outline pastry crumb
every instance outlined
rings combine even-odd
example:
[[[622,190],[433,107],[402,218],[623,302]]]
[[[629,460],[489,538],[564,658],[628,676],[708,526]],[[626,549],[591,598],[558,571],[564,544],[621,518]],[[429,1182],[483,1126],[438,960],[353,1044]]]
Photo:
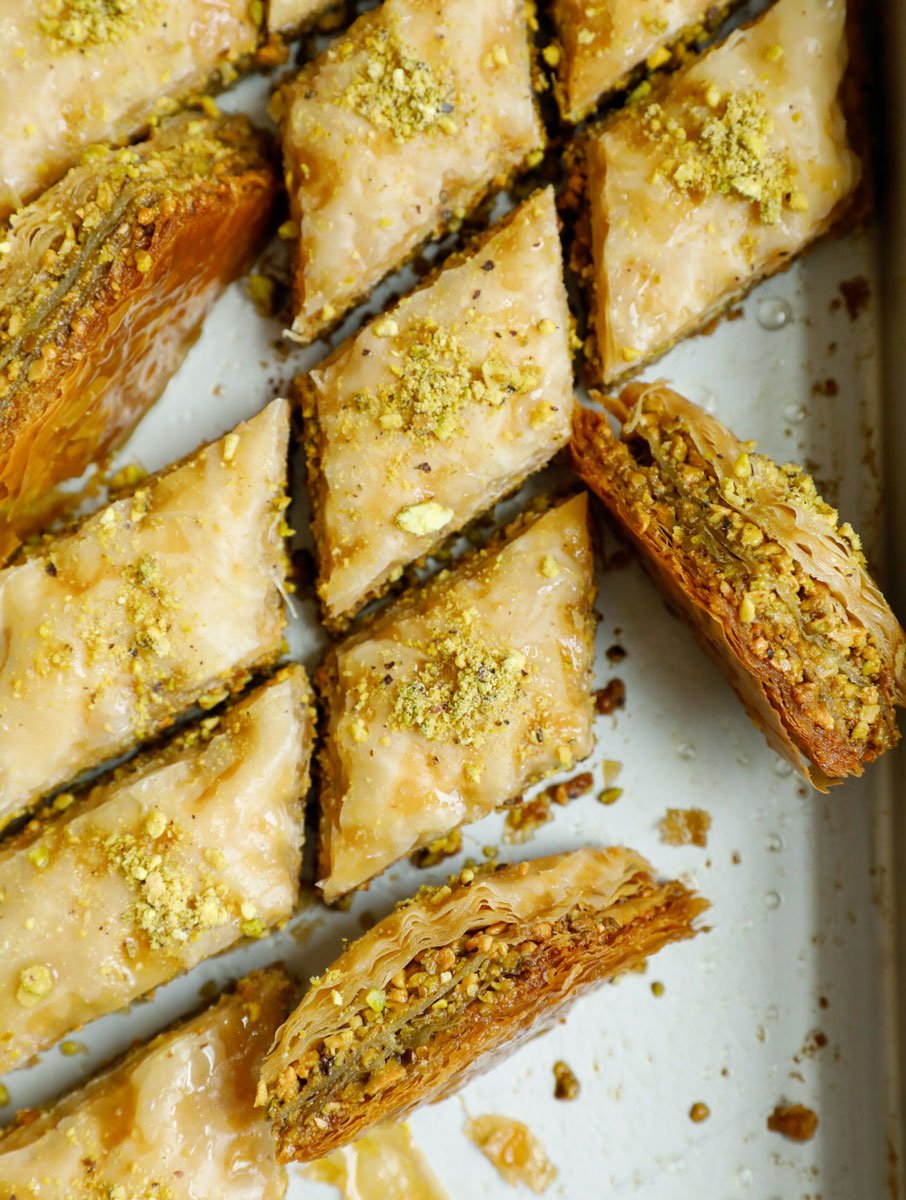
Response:
[[[707,836],[712,824],[710,814],[700,809],[679,809],[669,808],[659,824],[660,839],[665,845],[678,846],[691,844],[703,848],[707,846]]]
[[[813,1140],[819,1124],[819,1119],[816,1113],[808,1107],[800,1104],[777,1104],[767,1119],[767,1127],[769,1131],[779,1134],[789,1140],[802,1143]]]

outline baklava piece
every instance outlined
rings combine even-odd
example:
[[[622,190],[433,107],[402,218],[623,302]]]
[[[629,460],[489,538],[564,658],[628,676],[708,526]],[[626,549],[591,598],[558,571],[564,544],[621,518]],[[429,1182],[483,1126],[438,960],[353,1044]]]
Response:
[[[317,677],[326,713],[326,739],[321,754],[320,876],[328,903],[363,884],[397,860],[467,822],[479,819],[538,779],[568,767],[589,754],[593,744],[590,681],[594,628],[592,607],[595,591],[586,493],[539,514],[523,514],[500,539],[386,608],[375,620],[330,651]]]
[[[553,0],[553,16],[558,41],[545,50],[545,58],[556,71],[555,92],[563,119],[574,124],[586,117],[602,99],[626,88],[644,71],[656,69],[682,57],[691,45],[705,39],[742,0],[611,0]]]
[[[573,407],[569,311],[562,279],[561,253],[552,189],[536,193],[467,255],[446,267],[431,284],[406,297],[388,313],[375,319],[296,385],[302,402],[319,571],[318,590],[330,622],[349,615],[400,577],[404,566],[433,549],[548,461],[569,440]]]
[[[59,502],[52,489],[64,479],[77,476],[122,440],[163,390],[217,296],[249,264],[265,240],[278,182],[263,140],[244,117],[210,119],[194,115],[170,120],[145,142],[123,150],[98,147],[51,189],[10,219],[0,257],[0,563],[16,543],[16,535],[40,520],[42,509]]]
[[[287,563],[284,536],[288,404],[276,400],[257,416],[89,517],[72,532],[44,542],[26,558],[0,572],[0,826],[35,805],[43,795],[166,728],[179,713],[197,702],[210,705],[247,681],[250,672],[273,663],[282,654],[285,617],[283,597]]]
[[[0,1071],[19,1065],[82,1024],[118,1009],[244,937],[260,937],[291,916],[298,899],[304,822],[303,800],[308,788],[314,711],[304,669],[295,664],[221,715],[208,716],[161,748],[143,754],[77,799],[65,793],[0,851]]]
[[[328,0],[148,0],[23,0],[4,6],[0,58],[0,217],[10,213],[59,179],[80,157],[85,148],[103,143],[122,144],[142,135],[153,124],[208,87],[221,87],[235,80],[239,71],[258,62],[266,66],[285,58],[279,37],[307,23],[327,7]]]
[[[293,333],[305,343],[332,327],[387,274],[402,265],[423,242],[452,228],[492,189],[502,187],[539,151],[545,137],[535,105],[524,0],[389,0],[361,17],[275,97],[272,111],[281,123],[290,212],[296,225]]]
[[[684,337],[703,328],[756,283],[783,268],[810,243],[853,215],[863,169],[849,139],[850,91],[847,75],[847,16],[845,0],[780,0],[759,19],[681,71],[668,76],[586,138],[579,149],[576,187],[586,192],[573,259],[590,297],[590,331],[588,347],[590,376],[609,384],[635,372]]]
[[[763,729],[770,744],[821,789],[855,774],[898,741],[894,705],[906,703],[906,637],[868,573],[857,533],[819,496],[811,478],[795,465],[778,466],[693,404],[662,385],[627,386],[619,401],[608,402],[622,424],[622,441],[612,431],[606,416],[584,408],[578,411],[572,451],[575,468],[631,538],[653,576],[725,670],[753,720]]]
[[[0,1135],[0,1200],[244,1200],[284,1200],[287,1174],[277,1162],[268,1121],[254,1106],[256,1083],[264,1056],[291,1001],[292,987],[283,973],[276,969],[250,975],[212,1007],[128,1054],[122,1061],[44,1111],[22,1111],[14,1125]]]
[[[440,1099],[561,1018],[574,1001],[601,982],[640,965],[663,946],[694,935],[694,922],[708,904],[677,882],[654,882],[649,865],[631,850],[585,850],[496,869],[465,870],[444,887],[423,890],[349,946],[326,973],[315,980],[280,1032],[263,1066],[257,1099],[272,1119],[281,1161],[317,1159],[358,1137],[374,1124],[398,1121],[419,1105]]]

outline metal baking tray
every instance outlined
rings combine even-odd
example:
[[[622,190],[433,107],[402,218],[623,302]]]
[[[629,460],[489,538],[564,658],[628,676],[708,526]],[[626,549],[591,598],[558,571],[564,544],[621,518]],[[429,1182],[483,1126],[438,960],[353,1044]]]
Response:
[[[526,846],[506,844],[501,813],[465,829],[463,854],[427,871],[397,866],[339,914],[311,902],[283,932],[203,964],[145,1001],[76,1033],[79,1054],[50,1050],[33,1066],[4,1077],[11,1098],[0,1119],[66,1091],[128,1046],[198,1005],[201,996],[256,966],[282,959],[303,977],[324,969],[346,938],[423,883],[437,881],[491,844],[508,860],[593,844],[628,843],[649,857],[661,873],[691,880],[712,902],[707,935],[657,955],[646,974],[632,974],[579,1003],[567,1020],[449,1100],[419,1112],[411,1121],[412,1134],[452,1199],[506,1197],[512,1192],[462,1133],[466,1117],[493,1111],[521,1119],[540,1137],[559,1173],[547,1196],[578,1200],[892,1200],[901,1195],[898,970],[906,955],[896,918],[906,857],[903,823],[903,755],[892,754],[828,797],[812,791],[769,750],[725,683],[634,562],[624,561],[613,531],[595,509],[611,565],[600,573],[597,685],[617,676],[626,683],[626,707],[597,721],[593,792],[559,808]],[[818,246],[784,274],[762,284],[742,307],[741,316],[677,347],[647,375],[663,377],[776,458],[807,462],[827,496],[863,534],[869,558],[901,614],[906,611],[906,573],[898,569],[906,518],[906,385],[899,361],[906,308],[906,169],[893,153],[906,147],[906,5],[882,3],[888,69],[886,146],[879,222]],[[221,299],[176,377],[119,458],[156,469],[252,414],[327,351],[325,342],[300,351],[282,339],[280,322],[259,316],[240,280]],[[664,846],[656,826],[668,807],[706,809],[713,821],[706,848]],[[805,1103],[821,1118],[816,1138],[799,1146],[767,1131],[766,1117],[780,1099]],[[295,601],[291,653],[312,666],[324,643],[311,600]],[[253,76],[223,100],[262,119],[270,80]],[[582,1084],[580,1098],[568,1103],[554,1099],[553,1063],[562,1058]],[[621,761],[621,799],[608,807],[597,802],[604,759]],[[337,1195],[292,1167],[289,1200]],[[381,289],[366,309],[372,312],[414,278],[409,274]],[[302,467],[296,471],[295,528],[305,528]],[[694,1124],[688,1110],[697,1101],[708,1105],[709,1119]],[[277,244],[265,252],[269,271],[282,269]],[[618,644],[626,659],[612,664],[604,651]]]

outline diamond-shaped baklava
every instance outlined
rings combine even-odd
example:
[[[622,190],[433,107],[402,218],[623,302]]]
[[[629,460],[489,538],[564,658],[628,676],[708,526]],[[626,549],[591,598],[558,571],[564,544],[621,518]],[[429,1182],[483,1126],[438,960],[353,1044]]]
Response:
[[[40,523],[59,500],[54,485],[80,474],[123,439],[167,385],[204,317],[224,287],[244,269],[263,245],[278,183],[263,138],[243,117],[209,119],[194,113],[167,122],[146,141],[122,150],[97,147],[36,201],[13,216],[1,237],[0,272],[0,563],[15,546],[19,534]]]
[[[534,99],[524,0],[486,0],[477,6],[470,0],[389,0],[362,16],[275,97],[273,111],[281,122],[287,188],[297,235],[295,246],[295,335],[306,342],[326,330],[424,242],[458,223],[491,189],[503,186],[543,144],[544,136]]]
[[[470,555],[456,569],[405,595],[329,653],[318,674],[327,720],[322,762],[320,876],[328,902],[363,884],[399,858],[464,823],[479,819],[534,781],[584,758],[592,749],[591,673],[594,584],[587,497],[584,493],[540,513],[524,514],[507,531],[506,539]]]
[[[708,905],[679,882],[656,883],[648,863],[631,850],[618,849],[587,849],[496,869],[466,869],[442,888],[425,889],[350,945],[325,974],[316,980],[281,1030],[263,1066],[257,1099],[273,1120],[280,1160],[314,1160],[357,1138],[373,1124],[400,1120],[414,1108],[450,1093],[562,1017],[574,1001],[601,982],[640,965],[665,945],[694,935],[696,918]]]
[[[863,170],[850,138],[847,81],[847,13],[845,0],[779,0],[763,16],[690,65],[658,82],[584,141],[579,154],[586,206],[575,251],[575,261],[591,300],[590,373],[608,384],[636,371],[684,337],[704,327],[759,280],[787,266],[791,258],[850,214]]]
[[[611,0],[553,0],[553,14],[558,41],[544,51],[546,60],[557,69],[556,93],[563,119],[574,123],[583,119],[601,99],[629,85],[638,72],[662,66],[683,53],[688,45],[704,38],[740,0]]]
[[[329,620],[349,615],[399,577],[406,564],[427,553],[547,462],[570,437],[573,405],[569,312],[563,283],[560,246],[552,190],[536,193],[467,254],[446,266],[431,284],[415,292],[342,345],[327,361],[296,382],[303,409],[319,574],[318,590]]]
[[[0,826],[35,805],[43,795],[163,729],[194,702],[212,703],[248,678],[249,671],[276,661],[283,649],[285,553],[284,526],[288,405],[275,400],[261,414],[87,518],[72,532],[44,541],[24,559],[0,572]]]
[[[277,1162],[271,1133],[264,1115],[254,1108],[256,1081],[263,1057],[291,1001],[292,986],[282,971],[275,969],[250,975],[212,1007],[132,1051],[122,1061],[45,1110],[21,1112],[16,1123],[0,1135],[0,1200],[211,1200],[284,1200],[287,1175]]]
[[[861,770],[898,741],[895,706],[906,702],[906,636],[868,573],[858,536],[819,495],[811,478],[795,464],[779,465],[741,441],[714,418],[663,385],[632,385],[610,404],[623,426],[619,439],[602,413],[579,409],[572,449],[575,468],[630,536],[651,573],[721,663],[753,720],[762,728],[770,744],[822,789]]]
[[[297,903],[313,723],[311,697],[303,667],[294,665],[221,714],[208,716],[164,745],[140,756],[78,797],[64,793],[21,833],[0,847],[0,1071],[21,1065],[69,1031],[132,1001],[245,936],[258,937],[291,915]]]

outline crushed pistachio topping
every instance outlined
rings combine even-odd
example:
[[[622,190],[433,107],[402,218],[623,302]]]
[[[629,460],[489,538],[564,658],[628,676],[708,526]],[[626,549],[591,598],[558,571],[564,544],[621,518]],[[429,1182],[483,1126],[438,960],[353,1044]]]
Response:
[[[403,508],[396,516],[396,523],[403,531],[416,536],[424,536],[437,532],[449,523],[454,515],[453,510],[434,501],[427,501]]]
[[[816,727],[857,744],[861,756],[871,758],[897,742],[888,665],[873,631],[854,619],[829,585],[809,574],[799,559],[756,520],[752,506],[756,495],[770,495],[793,511],[807,512],[848,547],[854,572],[867,568],[858,536],[819,495],[812,479],[796,464],[779,465],[750,449],[739,454],[722,477],[717,476],[715,464],[703,455],[685,417],[664,410],[655,397],[639,416],[633,437],[646,442],[645,463],[634,457],[626,444],[616,444],[609,469],[627,495],[634,520],[643,531],[652,526],[697,576],[697,587],[714,595],[714,602],[735,608],[739,632],[753,655],[783,679],[793,701]]]
[[[374,326],[376,336],[400,338],[389,354],[389,369],[395,381],[383,385],[375,392],[366,390],[355,394],[352,401],[357,410],[367,412],[387,431],[401,431],[413,438],[445,440],[462,431],[465,410],[472,404],[485,403],[497,408],[513,395],[526,393],[539,385],[541,370],[531,361],[515,365],[496,355],[489,355],[483,362],[473,365],[466,347],[458,336],[429,319],[419,319],[400,335],[397,322],[385,319]]]
[[[54,988],[54,979],[50,968],[43,964],[34,964],[24,968],[20,973],[19,982],[16,994],[17,1002],[24,1007],[34,1007],[51,994]]]
[[[128,915],[138,929],[146,935],[152,949],[180,947],[204,931],[227,924],[232,915],[223,886],[207,875],[197,880],[180,864],[174,852],[183,835],[181,829],[158,810],[148,815],[141,832],[111,835],[104,840],[103,846],[108,862],[125,880],[134,896]]]
[[[439,131],[445,134],[456,133],[456,123],[452,116],[455,96],[451,85],[439,79],[433,67],[404,45],[390,31],[382,30],[365,38],[366,60],[341,98],[341,104],[353,110],[377,128],[389,132],[397,143],[409,141],[418,136]]]
[[[720,195],[734,196],[757,206],[761,222],[768,225],[777,223],[784,208],[801,211],[807,203],[804,194],[796,188],[796,171],[787,153],[769,145],[775,124],[758,91],[722,92],[712,83],[682,102],[678,116],[669,116],[658,102],[646,106],[640,123],[645,136],[657,145],[662,154],[654,179],[667,181],[680,192],[704,198]]]
[[[397,686],[391,718],[397,728],[414,730],[428,740],[465,745],[480,745],[489,730],[507,722],[520,695],[527,672],[525,655],[517,651],[491,647],[476,633],[448,633],[434,640],[425,649],[426,659],[415,678]]]
[[[68,49],[117,43],[128,33],[141,27],[159,6],[154,0],[45,0],[38,23],[41,31],[56,49]]]

